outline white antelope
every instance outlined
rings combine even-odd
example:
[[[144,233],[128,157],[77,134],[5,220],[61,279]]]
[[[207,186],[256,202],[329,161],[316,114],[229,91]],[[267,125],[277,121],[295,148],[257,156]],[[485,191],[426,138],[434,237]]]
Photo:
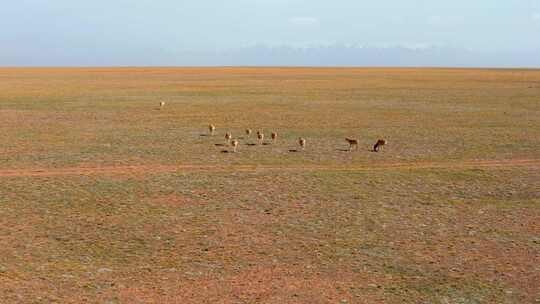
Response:
[[[232,134],[229,132],[228,131],[225,135],[225,139],[228,144],[232,138]]]
[[[249,138],[252,132],[252,130],[248,128],[248,129],[245,130],[245,133],[247,136]]]
[[[261,144],[264,142],[264,134],[262,132],[258,131],[257,132],[257,137],[260,145]]]
[[[231,141],[231,145],[233,146],[233,152],[237,153],[235,152],[237,152],[237,148],[239,144],[239,141],[235,139]]]
[[[160,104],[160,109],[161,109],[165,106],[165,102],[163,101],[161,101]]]
[[[208,126],[210,134],[213,135],[214,135],[214,134],[216,127],[212,124],[211,124]]]
[[[304,150],[306,146],[306,139],[305,139],[301,137],[298,140],[299,145],[301,146],[302,150]]]

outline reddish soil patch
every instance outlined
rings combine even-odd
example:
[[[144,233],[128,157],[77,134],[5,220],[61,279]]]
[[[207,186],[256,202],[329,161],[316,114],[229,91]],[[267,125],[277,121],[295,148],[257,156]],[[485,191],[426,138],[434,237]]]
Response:
[[[176,194],[172,194],[168,195],[158,196],[150,199],[150,203],[158,206],[175,207],[180,207],[191,206],[202,205],[206,204],[206,201],[198,200],[184,196],[174,195]]]
[[[382,278],[368,277],[344,271],[338,274],[329,274],[292,266],[284,266],[273,265],[269,266],[255,266],[232,275],[221,277],[210,276],[187,279],[177,278],[168,280],[158,289],[144,286],[126,287],[119,290],[118,297],[122,303],[279,303],[354,303],[361,299],[355,296],[354,291],[360,289],[364,291],[361,298],[362,302],[376,303],[379,296],[375,281],[381,282]],[[372,292],[364,292],[369,289]]]

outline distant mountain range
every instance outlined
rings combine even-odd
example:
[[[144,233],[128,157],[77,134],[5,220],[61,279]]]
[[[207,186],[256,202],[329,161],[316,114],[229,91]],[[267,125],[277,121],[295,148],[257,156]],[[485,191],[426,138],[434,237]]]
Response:
[[[285,46],[273,47],[260,45],[209,54],[202,53],[198,54],[190,53],[193,62],[205,63],[210,62],[215,65],[292,66],[384,66],[425,67],[435,66],[454,67],[521,67],[540,68],[540,50],[525,53],[513,52],[499,52],[485,53],[470,51],[463,49],[436,47],[412,48],[398,46],[394,47],[364,47],[337,45],[298,48]]]
[[[528,52],[499,52],[495,50],[491,52],[476,52],[463,49],[440,47],[405,47],[401,46],[387,47],[371,47],[349,46],[336,44],[323,46],[299,47],[283,46],[275,47],[263,45],[259,45],[223,51],[195,51],[169,50],[157,48],[147,49],[126,48],[125,52],[110,52],[105,48],[85,48],[70,50],[43,49],[38,52],[34,50],[10,51],[0,49],[0,66],[369,66],[424,67],[517,67],[540,68],[540,50],[532,50]]]

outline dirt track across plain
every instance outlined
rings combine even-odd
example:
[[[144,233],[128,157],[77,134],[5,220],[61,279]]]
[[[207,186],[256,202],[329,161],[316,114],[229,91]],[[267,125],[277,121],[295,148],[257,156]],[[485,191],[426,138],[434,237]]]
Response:
[[[396,170],[435,169],[493,168],[510,168],[519,167],[540,168],[540,159],[508,159],[506,160],[474,160],[455,162],[420,162],[384,163],[373,165],[330,166],[320,165],[304,165],[300,166],[296,165],[230,165],[226,166],[212,165],[190,165],[186,164],[172,165],[147,165],[84,167],[56,168],[51,169],[47,168],[40,169],[36,168],[20,169],[0,170],[0,178],[13,177],[40,177],[55,176],[78,175],[114,175],[137,174],[149,174],[173,172],[225,172],[229,171],[233,172],[286,171],[300,172],[307,171],[352,171]]]

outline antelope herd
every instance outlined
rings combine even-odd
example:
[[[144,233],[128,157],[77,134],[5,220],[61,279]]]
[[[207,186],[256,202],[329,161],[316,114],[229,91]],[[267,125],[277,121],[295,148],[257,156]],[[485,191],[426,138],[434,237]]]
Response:
[[[237,152],[237,148],[239,144],[239,139],[234,139],[231,132],[225,132],[225,138],[226,144],[233,147],[233,152]],[[353,149],[358,150],[359,148],[359,140],[351,138],[345,138],[345,140],[349,145],[349,151],[352,151]],[[373,148],[372,152],[377,152],[388,142],[384,139],[378,139]],[[259,145],[264,145],[264,133],[260,130],[256,132],[257,136],[257,141]],[[302,137],[298,137],[298,143],[302,151],[306,149],[306,139]],[[208,127],[210,136],[214,136],[216,129],[215,125],[211,124]],[[276,143],[278,136],[278,132],[271,132],[271,137],[272,143]],[[251,129],[247,128],[245,132],[247,138],[250,138],[252,131]]]

